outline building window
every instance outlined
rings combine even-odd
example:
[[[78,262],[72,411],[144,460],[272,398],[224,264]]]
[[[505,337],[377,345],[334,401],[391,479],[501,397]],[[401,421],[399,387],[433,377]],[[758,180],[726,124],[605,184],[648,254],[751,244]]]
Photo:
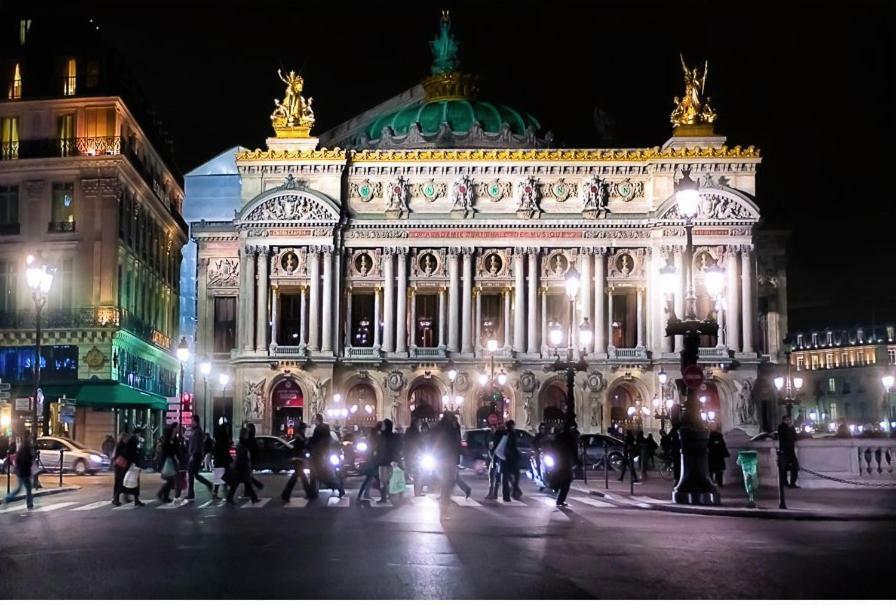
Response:
[[[818,356],[816,355],[811,355],[811,369],[814,370],[818,369]]]
[[[75,58],[69,58],[66,62],[65,67],[65,71],[63,83],[63,96],[73,96],[76,94],[77,72],[77,64]]]
[[[803,335],[798,333],[797,338],[797,347],[799,348],[803,348],[804,346],[804,342]]]
[[[235,348],[236,320],[236,297],[214,297],[214,353],[228,353]]]
[[[860,349],[857,353],[857,364],[860,365],[864,365],[865,363],[865,351]]]
[[[415,322],[413,339],[416,346],[423,347],[434,347],[438,346],[439,325],[438,294],[418,294],[414,297],[415,311]],[[483,316],[486,312],[485,297],[484,296],[482,310]]]
[[[887,353],[888,355],[888,361],[889,365],[896,365],[896,349],[888,349]]]
[[[72,306],[73,263],[71,257],[63,260],[57,268],[56,273],[49,296],[49,304],[50,308],[64,311],[70,310]]]
[[[886,331],[888,342],[893,342],[894,338],[895,336],[896,338],[896,327],[892,326],[887,326]]]
[[[837,405],[835,402],[831,402],[833,403],[830,403],[830,417],[832,421],[836,421],[838,418],[838,412]]]
[[[47,382],[77,380],[78,360],[78,346],[68,345],[57,345],[55,346],[41,346],[40,353],[41,380]],[[0,352],[0,373],[6,381],[20,383],[33,381],[33,374],[35,351],[34,347],[1,347]]]
[[[830,352],[825,354],[825,366],[828,370],[834,367],[834,353]]]
[[[75,230],[75,213],[76,205],[74,199],[74,187],[72,183],[53,183],[51,206],[51,221],[49,225],[49,231],[54,232],[70,232]]]
[[[30,29],[32,20],[30,19],[21,19],[19,25],[19,41],[21,46],[25,46],[27,35]]]
[[[8,91],[8,98],[11,100],[16,100],[21,98],[22,94],[22,83],[21,68],[19,63],[16,63],[13,68],[12,75]]]
[[[116,116],[114,107],[87,109],[84,114],[84,134],[87,138],[86,153],[93,155],[113,154],[119,151],[115,137]]]
[[[801,355],[796,357],[796,367],[797,371],[800,371],[804,369],[804,357]]]
[[[812,348],[817,348],[818,344],[818,335],[815,331],[811,335]]]
[[[75,139],[74,114],[66,114],[58,117],[57,124],[57,133],[60,157],[66,157],[72,155],[76,152],[75,143]]]
[[[16,301],[15,297],[16,287],[16,266],[14,262],[4,260],[0,260],[0,321],[6,321],[11,315],[15,314],[16,308]]]
[[[19,146],[18,117],[12,116],[2,117],[2,122],[0,122],[0,159],[6,160],[19,158]]]
[[[826,336],[826,345],[830,347],[831,346],[833,346],[833,335],[832,331],[827,331]]]
[[[849,365],[849,354],[846,350],[841,353],[841,362],[840,366],[843,367],[848,367]]]
[[[86,88],[91,89],[96,88],[99,84],[99,62],[92,60],[87,63],[85,84]]]
[[[11,186],[0,186],[0,235],[19,234],[19,205],[18,186],[13,185]]]
[[[352,328],[350,341],[352,346],[361,347],[368,347],[373,346],[375,325],[376,321],[374,317],[375,303],[373,294],[367,293],[355,293],[350,295],[352,298],[351,302],[352,306],[351,309],[352,314],[351,323]],[[284,340],[278,336],[278,340],[285,342],[293,342],[290,340]]]
[[[834,378],[829,378],[828,381],[828,392],[831,393],[836,393],[836,379]]]

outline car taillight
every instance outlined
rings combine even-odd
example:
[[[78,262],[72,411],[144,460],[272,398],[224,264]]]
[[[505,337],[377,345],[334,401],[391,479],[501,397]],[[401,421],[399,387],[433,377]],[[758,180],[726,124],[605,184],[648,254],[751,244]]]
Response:
[[[468,442],[465,440],[461,440],[461,447],[468,447]]]

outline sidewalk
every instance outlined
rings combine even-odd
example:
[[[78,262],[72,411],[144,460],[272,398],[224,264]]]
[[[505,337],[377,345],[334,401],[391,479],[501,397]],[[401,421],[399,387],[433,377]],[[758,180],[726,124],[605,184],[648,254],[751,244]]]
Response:
[[[603,472],[589,472],[587,484],[581,481],[575,481],[573,489],[612,501],[615,505],[640,509],[690,514],[804,520],[896,520],[896,489],[786,489],[785,493],[787,509],[779,509],[777,488],[761,487],[757,497],[757,508],[747,508],[745,491],[742,484],[725,485],[719,490],[722,503],[718,506],[705,506],[678,504],[671,501],[673,481],[660,478],[657,474],[650,474],[647,480],[634,485],[634,496],[632,496],[629,482],[620,482],[614,479],[619,475],[610,474],[609,489],[605,488]]]
[[[74,485],[64,485],[61,487],[57,486],[53,487],[36,490],[32,491],[32,496],[35,498],[80,490],[82,486]],[[19,495],[11,499],[11,502],[18,501],[26,500],[26,494],[24,490],[22,490]],[[5,490],[2,490],[0,498],[0,503],[2,503],[2,499],[6,494]],[[11,485],[14,491],[16,484]]]

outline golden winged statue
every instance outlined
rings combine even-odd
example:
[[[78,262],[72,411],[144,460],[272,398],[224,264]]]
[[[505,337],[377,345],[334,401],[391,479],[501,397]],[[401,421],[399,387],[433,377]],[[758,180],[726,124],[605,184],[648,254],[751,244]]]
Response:
[[[302,96],[304,81],[301,75],[297,74],[292,69],[285,77],[279,69],[277,74],[286,87],[283,100],[274,99],[275,109],[270,118],[278,137],[307,137],[315,121],[314,114],[311,106],[314,98],[309,97],[307,100]]]
[[[685,90],[683,98],[674,97],[675,107],[670,117],[672,124],[676,127],[689,126],[710,125],[716,120],[716,113],[709,104],[708,96],[704,102],[703,98],[708,70],[708,60],[701,75],[698,66],[692,69],[688,67],[682,54],[680,57],[684,76]]]

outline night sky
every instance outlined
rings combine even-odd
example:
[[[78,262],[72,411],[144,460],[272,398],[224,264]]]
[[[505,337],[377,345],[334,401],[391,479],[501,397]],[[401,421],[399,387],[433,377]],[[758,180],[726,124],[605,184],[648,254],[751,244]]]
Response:
[[[508,2],[375,3],[299,2],[189,2],[70,3],[53,14],[96,18],[108,40],[119,49],[173,136],[178,164],[184,173],[230,146],[261,147],[271,132],[269,118],[273,98],[282,96],[282,85],[275,73],[278,67],[301,69],[314,104],[318,134],[417,83],[427,74],[431,59],[427,43],[436,34],[440,8],[450,7],[464,70],[481,75],[481,98],[527,110],[554,132],[559,146],[660,146],[671,134],[672,97],[682,92],[679,50],[693,63],[710,60],[707,90],[719,115],[717,130],[728,137],[728,145],[758,145],[764,154],[758,177],[758,200],[768,225],[791,230],[788,273],[792,328],[838,326],[896,320],[893,227],[894,94],[896,9],[894,3],[778,3]],[[593,118],[597,107],[612,121],[611,139],[602,138]]]

